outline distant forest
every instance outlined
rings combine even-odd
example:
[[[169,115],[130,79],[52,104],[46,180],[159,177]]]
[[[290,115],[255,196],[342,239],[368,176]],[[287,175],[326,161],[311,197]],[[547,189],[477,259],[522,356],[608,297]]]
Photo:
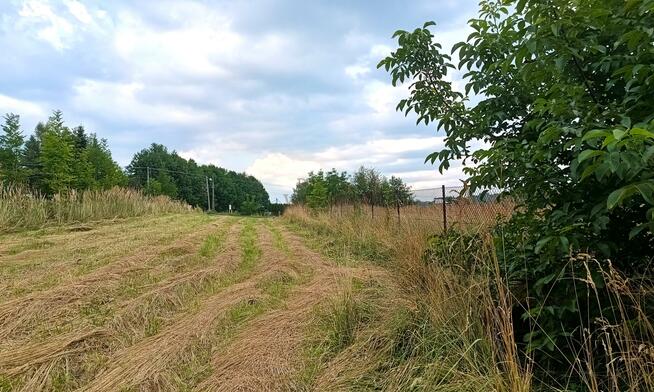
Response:
[[[414,203],[410,187],[397,177],[387,178],[376,170],[371,168],[361,167],[351,175],[346,172],[339,172],[334,169],[327,172],[321,171],[308,173],[307,177],[298,181],[292,195],[292,203],[303,204],[315,209],[320,209],[335,205],[350,204],[366,204],[372,207],[377,206],[390,206],[397,207]]]
[[[242,206],[249,209],[261,210],[270,208],[269,196],[261,182],[245,173],[238,173],[211,165],[198,165],[195,161],[182,158],[174,151],[170,151],[163,145],[155,144],[135,154],[130,164],[123,170],[113,159],[106,139],[100,138],[94,133],[89,133],[82,125],[72,128],[65,126],[62,111],[54,111],[47,121],[39,123],[32,135],[26,138],[21,128],[19,115],[11,113],[5,115],[0,136],[0,184],[5,187],[10,186],[22,187],[39,194],[50,196],[73,190],[101,190],[119,186],[128,186],[140,189],[148,195],[166,195],[204,209],[208,209],[207,184],[216,210],[225,212],[231,204],[233,209],[239,210]]]

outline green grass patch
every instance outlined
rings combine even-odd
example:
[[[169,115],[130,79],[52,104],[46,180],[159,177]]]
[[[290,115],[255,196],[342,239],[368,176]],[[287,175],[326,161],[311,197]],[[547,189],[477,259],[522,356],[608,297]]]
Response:
[[[223,238],[216,234],[211,234],[206,237],[201,246],[199,252],[199,256],[206,258],[214,256],[217,252],[222,242]]]
[[[46,240],[31,240],[24,243],[18,244],[11,247],[7,250],[7,254],[11,255],[15,255],[29,250],[37,250],[46,249],[51,247],[56,244],[52,241]]]
[[[386,265],[391,258],[391,252],[373,236],[363,231],[342,231],[337,227],[332,227],[320,221],[287,218],[284,222],[289,229],[301,236],[307,246],[335,261],[338,265],[349,266],[360,265],[364,261],[379,265]]]
[[[315,379],[324,366],[339,353],[354,343],[360,331],[380,317],[377,304],[384,289],[370,282],[364,282],[356,279],[351,282],[351,287],[338,297],[315,309],[314,320],[311,324],[307,333],[309,337],[303,349],[304,359],[304,367],[299,381],[307,390],[311,390]]]
[[[19,382],[7,376],[0,374],[0,392],[10,392],[16,390],[19,386]]]

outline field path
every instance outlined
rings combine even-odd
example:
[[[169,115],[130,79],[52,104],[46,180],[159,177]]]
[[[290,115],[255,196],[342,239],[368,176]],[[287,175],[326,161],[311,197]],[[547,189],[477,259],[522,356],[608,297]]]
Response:
[[[311,269],[311,275],[306,284],[294,288],[289,294],[283,307],[272,311],[255,320],[232,340],[226,349],[215,354],[213,360],[213,373],[209,378],[195,389],[201,391],[268,391],[297,390],[301,388],[299,373],[303,370],[302,350],[305,339],[305,332],[315,308],[319,303],[334,297],[342,290],[347,290],[353,277],[363,278],[372,273],[369,269],[340,267],[308,249],[295,237],[283,231],[284,242],[288,244],[288,252],[272,248],[267,250],[270,255],[270,260],[286,260],[290,257],[299,269]]]

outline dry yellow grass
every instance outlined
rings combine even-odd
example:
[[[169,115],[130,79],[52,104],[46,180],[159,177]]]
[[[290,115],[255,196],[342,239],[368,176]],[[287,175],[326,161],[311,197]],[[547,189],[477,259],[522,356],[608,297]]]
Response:
[[[9,294],[0,301],[0,390],[41,391],[83,390],[87,391],[212,389],[246,377],[257,369],[264,369],[258,382],[237,384],[247,387],[267,383],[273,389],[282,390],[299,383],[298,372],[302,367],[301,349],[306,325],[311,321],[312,306],[337,292],[353,276],[362,276],[364,270],[340,267],[308,250],[297,239],[271,220],[190,214],[170,217],[132,219],[120,222],[93,223],[81,231],[59,227],[3,235],[11,244],[0,248],[0,272],[8,279],[0,289]],[[269,354],[250,364],[225,372],[224,360],[242,362],[244,358],[255,358],[256,349],[247,337],[259,339],[268,336]],[[96,259],[88,269],[77,269],[78,259],[87,257]],[[47,248],[34,246],[34,238],[49,244]],[[284,345],[284,336],[296,343]],[[222,356],[230,351],[239,355]],[[29,285],[48,281],[47,285]],[[281,360],[276,368],[275,357]]]
[[[442,231],[442,221],[423,218],[431,207],[407,207],[401,212],[405,217],[398,223],[390,212],[377,211],[375,217],[352,210],[343,214],[313,213],[299,207],[292,207],[285,212],[285,220],[301,233],[314,237],[314,245],[347,264],[362,259],[387,266],[394,280],[382,298],[372,302],[381,316],[367,325],[351,324],[352,336],[350,343],[327,355],[321,354],[312,385],[318,390],[343,391],[355,389],[370,390],[516,391],[525,392],[531,389],[530,370],[521,365],[515,355],[515,343],[512,338],[510,305],[508,296],[499,302],[493,291],[493,254],[490,242],[476,248],[452,252],[451,267],[427,262],[424,257],[429,238]],[[335,318],[356,318],[357,307],[366,306],[372,300],[355,295],[338,305]],[[481,230],[491,222],[482,220],[474,224],[460,224],[470,231]],[[471,268],[463,273],[455,268],[458,262],[467,262]],[[347,308],[350,315],[337,314]],[[490,324],[482,321],[490,319],[497,322]],[[495,287],[503,287],[500,281]]]
[[[191,208],[186,204],[172,200],[165,196],[149,197],[136,190],[118,187],[101,191],[86,191],[80,192],[72,191],[49,198],[33,194],[22,188],[4,188],[0,189],[0,233],[26,229],[41,228],[48,225],[60,225],[65,224],[157,214],[190,212]]]

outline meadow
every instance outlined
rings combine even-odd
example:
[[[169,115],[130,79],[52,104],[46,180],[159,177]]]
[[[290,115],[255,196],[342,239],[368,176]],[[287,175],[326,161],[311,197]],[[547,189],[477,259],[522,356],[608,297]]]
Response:
[[[68,211],[5,229],[0,238],[0,391],[231,391],[235,390],[398,391],[507,391],[569,390],[564,378],[558,384],[536,378],[536,363],[525,359],[515,335],[512,309],[515,299],[502,275],[490,231],[497,219],[506,219],[513,205],[453,205],[447,234],[438,215],[443,206],[406,206],[400,210],[378,208],[373,217],[368,208],[347,206],[321,211],[291,205],[281,218],[202,214],[164,198],[147,198],[137,193],[116,189],[105,195],[88,195],[75,199],[56,198],[42,202],[48,211]],[[647,346],[632,347],[642,336],[626,322],[605,333],[622,349],[612,359],[630,366],[613,366],[614,377],[633,391],[649,391],[653,381]],[[586,356],[594,352],[580,347],[579,363],[571,366],[569,379],[585,378],[587,390],[602,391]],[[635,286],[613,270],[608,284],[623,294]],[[626,310],[650,296],[653,288],[642,285],[631,303],[620,304]],[[644,306],[640,315],[650,326],[649,337],[653,331]],[[4,216],[21,216],[17,211]]]
[[[193,212],[181,214],[161,214],[85,223],[83,231],[78,224],[49,225],[40,229],[4,234],[0,237],[0,391],[223,390],[310,389],[317,375],[306,345],[321,308],[327,309],[322,320],[329,320],[329,304],[359,286],[380,285],[385,272],[369,265],[343,266],[309,249],[277,219],[210,215]],[[312,347],[331,346],[331,340]]]

